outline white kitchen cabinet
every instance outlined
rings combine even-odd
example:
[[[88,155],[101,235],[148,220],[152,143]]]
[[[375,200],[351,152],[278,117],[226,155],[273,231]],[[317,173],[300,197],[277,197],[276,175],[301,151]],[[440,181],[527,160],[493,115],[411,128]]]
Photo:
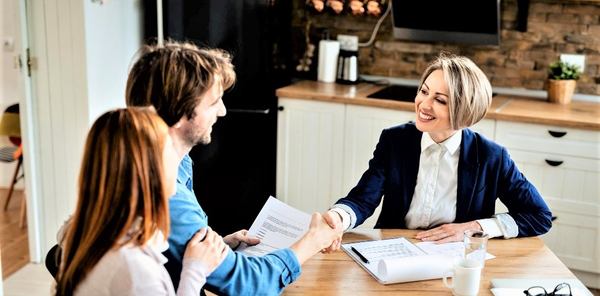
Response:
[[[554,215],[558,217],[549,233],[542,237],[551,250],[570,268],[585,272],[588,277],[597,283],[600,274],[600,133],[595,131],[502,121],[497,121],[496,135],[499,143],[504,145],[522,173],[534,184],[546,201]]]
[[[284,98],[279,98],[279,104],[277,142],[277,170],[276,193],[278,198],[291,205],[308,213],[316,211],[322,212],[330,207],[336,199],[342,196],[342,170],[343,140],[345,105],[341,104]]]
[[[362,175],[368,167],[368,162],[372,157],[380,136],[383,129],[415,120],[415,113],[413,112],[385,109],[382,108],[348,105],[346,109],[344,157],[343,181],[344,195],[339,197],[345,196],[358,182]],[[362,224],[361,227],[372,228],[375,224],[380,212],[381,204],[375,211],[373,215]]]
[[[470,128],[470,129],[483,135],[487,138],[491,140],[495,140],[495,127],[496,121],[492,119],[482,119],[482,120],[471,127]]]

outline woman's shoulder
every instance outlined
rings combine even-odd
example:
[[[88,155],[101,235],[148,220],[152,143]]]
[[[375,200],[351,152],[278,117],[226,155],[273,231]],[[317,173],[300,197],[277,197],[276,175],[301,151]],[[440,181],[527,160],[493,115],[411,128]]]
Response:
[[[140,247],[126,245],[108,252],[103,256],[86,277],[84,281],[77,288],[78,295],[110,295],[114,290],[129,291],[133,291],[141,283],[154,283],[160,285],[164,280],[166,271],[161,270],[162,266],[159,261]]]
[[[135,278],[142,279],[160,278],[161,274],[160,270],[161,262],[153,254],[149,254],[143,247],[127,245],[116,249],[114,249],[106,253],[93,269],[93,273],[97,273],[100,275],[120,279],[128,278],[135,282]]]
[[[466,128],[463,131],[463,140],[464,144],[462,149],[467,149],[468,151],[475,152],[478,156],[479,160],[484,160],[487,162],[494,162],[499,161],[503,158],[506,153],[506,149],[504,147],[483,135],[470,129]],[[474,155],[471,153],[467,152],[466,155]]]

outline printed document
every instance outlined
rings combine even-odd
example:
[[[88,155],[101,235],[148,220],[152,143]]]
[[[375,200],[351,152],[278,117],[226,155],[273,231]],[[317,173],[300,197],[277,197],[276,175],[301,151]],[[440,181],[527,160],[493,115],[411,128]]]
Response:
[[[236,250],[248,255],[257,256],[262,256],[276,250],[290,247],[294,243],[302,237],[309,229],[311,219],[310,215],[292,207],[270,196],[249,230],[248,235],[256,237],[262,241],[257,245],[253,246],[248,246],[243,244]]]
[[[342,249],[362,267],[382,284],[386,284],[424,280],[439,278],[443,277],[443,273],[451,269],[454,259],[449,256],[438,254],[428,254],[405,238],[401,237],[399,238],[342,244]],[[359,257],[363,256],[368,262]]]
[[[439,244],[435,244],[434,242],[420,242],[415,244],[417,246],[428,254],[440,254],[450,256],[456,258],[463,258],[465,253],[465,248],[463,242],[455,242]],[[489,253],[486,253],[485,260],[493,259],[495,256]]]

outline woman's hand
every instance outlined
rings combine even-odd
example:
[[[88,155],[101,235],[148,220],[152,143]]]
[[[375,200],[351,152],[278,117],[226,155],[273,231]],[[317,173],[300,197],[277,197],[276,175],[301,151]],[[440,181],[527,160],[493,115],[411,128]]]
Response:
[[[228,235],[223,238],[224,241],[230,248],[235,250],[239,245],[243,242],[250,246],[256,245],[256,244],[260,243],[260,239],[253,237],[248,236],[248,231],[244,229],[243,229]]]
[[[469,230],[483,230],[477,221],[471,221],[470,222],[460,223],[444,224],[435,228],[417,233],[414,238],[424,241],[430,241],[434,242],[438,244],[442,243],[462,241],[464,235],[464,231]]]
[[[301,265],[302,264],[319,251],[332,245],[333,241],[341,235],[342,231],[341,227],[337,228],[338,229],[331,228],[320,213],[313,213],[309,230],[302,238],[291,246],[291,248],[295,253]]]
[[[223,261],[226,256],[229,249],[223,240],[222,237],[208,227],[209,228],[203,228],[196,233],[189,241],[184,254],[184,260],[199,260],[207,268],[207,272],[210,273]]]
[[[324,219],[327,223],[332,229],[342,229],[342,220],[339,214],[335,211],[329,210],[322,215]],[[332,242],[330,246],[321,250],[322,253],[330,253],[336,251],[340,249],[342,238],[343,230],[336,239]]]

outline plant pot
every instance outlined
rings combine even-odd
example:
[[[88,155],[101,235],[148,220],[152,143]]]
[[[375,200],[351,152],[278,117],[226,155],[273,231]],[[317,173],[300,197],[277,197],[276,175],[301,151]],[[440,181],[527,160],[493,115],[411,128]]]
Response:
[[[548,101],[552,103],[565,104],[570,104],[576,85],[576,80],[556,80],[548,79],[548,88],[547,92],[548,96]]]

